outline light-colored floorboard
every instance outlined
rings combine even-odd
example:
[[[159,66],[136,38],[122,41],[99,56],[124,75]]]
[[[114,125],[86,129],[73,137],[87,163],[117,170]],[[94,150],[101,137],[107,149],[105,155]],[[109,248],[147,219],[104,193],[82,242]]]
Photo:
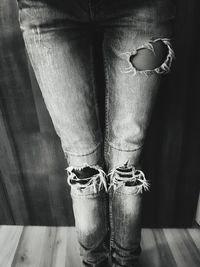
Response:
[[[142,234],[142,238],[141,245],[143,253],[142,252],[141,261],[142,266],[147,267],[160,267],[160,259],[158,251],[156,246],[156,242],[153,234],[153,230],[149,229],[143,229]]]
[[[188,229],[188,231],[193,240],[193,241],[195,244],[199,252],[200,250],[200,229]]]
[[[186,230],[184,229],[164,229],[165,235],[170,248],[175,260],[176,264],[177,267],[183,267],[196,266],[200,266],[196,256],[193,252],[192,244],[190,247],[188,246],[189,242],[185,237],[185,234]]]
[[[28,226],[0,226],[0,267],[82,267],[79,252],[78,244],[76,235],[76,231],[74,227],[62,227]],[[141,267],[200,267],[200,233],[198,229],[142,229],[142,239],[141,244],[142,248],[141,263]]]
[[[21,235],[23,230],[23,226],[17,226],[13,227],[7,226],[0,226],[0,267],[10,267],[11,265],[16,252]]]

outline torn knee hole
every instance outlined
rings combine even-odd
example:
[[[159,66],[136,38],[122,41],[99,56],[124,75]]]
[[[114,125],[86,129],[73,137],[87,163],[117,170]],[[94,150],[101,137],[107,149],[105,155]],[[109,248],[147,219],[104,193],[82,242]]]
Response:
[[[127,186],[134,187],[135,191],[135,193],[142,193],[144,189],[144,191],[149,190],[149,183],[146,179],[144,173],[140,170],[135,169],[135,167],[133,166],[128,166],[128,162],[121,166],[117,167],[112,170],[111,171],[108,175],[110,179],[110,183],[109,188],[110,190],[113,186],[114,191],[120,187],[125,186]]]
[[[86,164],[84,164],[84,166],[79,168],[70,166],[71,167],[66,168],[68,176],[67,179],[69,185],[75,187],[76,189],[83,190],[90,187],[93,187],[95,193],[100,190],[104,187],[107,192],[106,175],[105,173],[100,166],[90,166]]]
[[[86,179],[91,177],[96,174],[98,174],[98,173],[97,169],[95,169],[89,166],[85,166],[87,167],[79,168],[74,168],[72,171],[78,178],[84,180],[86,177]]]
[[[151,43],[152,47],[152,49],[146,48],[139,48],[137,51],[136,55],[131,55],[130,57],[130,61],[137,70],[152,70],[160,66],[165,60],[167,56],[168,50],[167,46],[160,40],[159,41]]]

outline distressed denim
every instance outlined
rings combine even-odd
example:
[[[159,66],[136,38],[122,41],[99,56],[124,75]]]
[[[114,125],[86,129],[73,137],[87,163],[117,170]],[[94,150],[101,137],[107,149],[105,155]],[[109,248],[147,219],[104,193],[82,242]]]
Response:
[[[94,175],[91,177],[79,179],[73,167],[68,167],[68,182],[71,187],[71,194],[73,201],[73,209],[74,213],[78,239],[80,246],[80,254],[82,257],[84,266],[100,266],[104,267],[108,266],[109,253],[108,249],[109,245],[109,233],[108,198],[106,180],[104,171],[98,167],[93,167],[94,171]]]
[[[136,170],[134,166],[129,166],[127,161],[127,163],[112,170],[109,175],[110,177],[109,204],[110,226],[110,251],[112,258],[113,267],[124,266],[130,267],[133,266],[137,266],[138,262],[139,256],[141,252],[140,242],[141,238],[141,219],[142,201],[142,197],[143,191],[149,190],[149,184],[145,177],[143,172],[139,170]]]
[[[142,191],[148,189],[148,184],[142,172],[138,170],[140,157],[151,115],[154,102],[160,82],[161,76],[169,72],[174,56],[171,39],[173,35],[172,29],[175,10],[171,0],[39,0],[19,0],[19,19],[28,55],[32,65],[46,105],[57,133],[60,138],[62,147],[69,166],[67,169],[73,204],[76,226],[84,266],[104,266],[110,250],[113,266],[133,266],[140,253],[140,222]],[[102,54],[104,63],[105,85],[105,132],[101,133],[95,78],[93,37],[94,33],[103,37]],[[156,56],[157,52],[155,44],[162,41],[168,53],[162,63],[154,68],[139,69],[133,62],[139,52],[147,50]],[[94,171],[93,175],[80,178],[77,170],[81,171],[90,168]],[[107,242],[110,231],[110,248]]]

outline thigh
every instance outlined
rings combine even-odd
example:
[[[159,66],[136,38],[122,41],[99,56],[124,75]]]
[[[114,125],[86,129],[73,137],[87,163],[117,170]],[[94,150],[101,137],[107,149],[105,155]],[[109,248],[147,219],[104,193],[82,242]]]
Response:
[[[103,50],[105,66],[107,94],[106,101],[106,121],[107,119],[106,141],[112,148],[129,152],[139,149],[143,144],[154,101],[159,85],[161,74],[166,73],[170,70],[172,59],[174,55],[171,45],[170,39],[172,36],[172,29],[174,14],[173,7],[169,1],[156,1],[118,1],[114,4],[113,13],[109,12],[109,7],[111,10],[111,0],[110,5],[105,14],[105,19],[101,21],[101,26],[104,32],[104,39]],[[166,47],[166,56],[161,64],[155,68],[149,69],[149,63],[146,69],[140,71],[132,62],[132,58],[138,54],[138,59],[142,58],[144,67],[149,60],[149,56],[155,56],[157,55],[156,46],[159,41]],[[142,53],[140,58],[139,53]],[[148,52],[153,54],[149,55]]]
[[[101,136],[98,119],[98,112],[95,94],[95,86],[93,70],[92,40],[91,33],[87,26],[83,23],[84,19],[80,11],[80,18],[77,12],[68,10],[62,10],[59,5],[57,8],[53,5],[45,3],[46,1],[25,1],[19,1],[20,13],[20,24],[25,42],[26,48],[45,102],[56,130],[61,139],[62,145],[64,152],[77,156],[90,154],[96,149],[101,141]],[[71,10],[73,5],[69,5]]]

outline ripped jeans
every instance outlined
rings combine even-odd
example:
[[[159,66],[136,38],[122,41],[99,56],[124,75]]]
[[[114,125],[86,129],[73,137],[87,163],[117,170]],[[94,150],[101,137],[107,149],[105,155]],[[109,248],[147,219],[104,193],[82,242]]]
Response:
[[[23,35],[27,51],[45,102],[57,134],[60,138],[62,147],[69,166],[67,170],[73,203],[76,227],[84,266],[105,266],[110,253],[113,266],[133,266],[140,253],[140,235],[142,191],[148,189],[148,183],[140,169],[140,157],[152,111],[153,106],[162,74],[169,73],[174,55],[171,41],[175,9],[170,0],[69,0],[65,1],[57,0],[18,0],[20,25]],[[103,135],[100,127],[95,75],[93,38],[94,34],[102,36],[102,54],[104,63],[105,85],[105,130]]]

